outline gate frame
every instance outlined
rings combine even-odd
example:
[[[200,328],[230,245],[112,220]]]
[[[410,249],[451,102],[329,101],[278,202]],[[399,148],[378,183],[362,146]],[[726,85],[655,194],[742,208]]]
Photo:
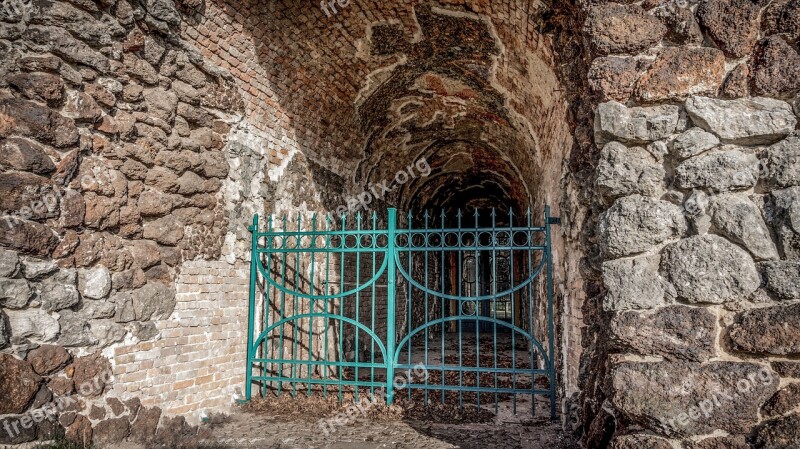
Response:
[[[386,371],[386,405],[391,405],[394,400],[394,390],[393,386],[396,365],[405,365],[398,362],[400,350],[404,344],[411,344],[411,337],[416,334],[418,329],[440,322],[459,320],[463,318],[449,317],[431,321],[421,326],[398,341],[396,334],[396,318],[397,306],[396,301],[397,279],[397,258],[400,252],[409,250],[397,248],[397,235],[408,234],[409,238],[409,249],[411,244],[410,234],[413,229],[397,229],[397,208],[388,208],[387,225],[386,231],[375,229],[371,230],[374,235],[385,234],[388,238],[386,248],[374,247],[373,254],[384,253],[386,258],[382,265],[384,270],[373,272],[374,276],[370,283],[366,283],[357,289],[356,293],[374,284],[385,270],[387,277],[387,334],[386,345],[382,344],[380,337],[373,332],[373,340],[377,341],[381,352],[385,351],[383,359]],[[259,240],[263,237],[269,238],[279,234],[298,235],[298,246],[300,241],[300,235],[310,235],[314,238],[322,234],[300,232],[299,227],[297,232],[292,231],[272,232],[271,229],[266,232],[259,232],[259,216],[255,213],[252,224],[247,230],[252,234],[251,244],[250,281],[248,315],[247,346],[245,397],[240,403],[248,403],[252,398],[253,371],[257,351],[263,338],[267,337],[269,332],[281,324],[302,318],[325,317],[350,323],[358,329],[364,325],[345,316],[340,308],[340,314],[308,312],[286,317],[272,324],[265,323],[264,330],[259,333],[259,338],[254,340],[256,303],[256,296],[258,292],[258,274],[263,265],[260,260],[260,254],[265,253],[269,254],[268,247],[266,251],[260,251]],[[546,371],[549,382],[550,413],[551,419],[556,419],[556,386],[554,329],[553,280],[551,225],[561,225],[560,218],[551,216],[550,206],[544,206],[545,223],[543,227],[531,227],[530,222],[530,209],[528,209],[528,231],[544,232],[545,242],[542,262],[546,271],[547,315],[547,326],[548,350],[545,355],[541,342],[536,339],[531,330],[530,336],[531,344],[535,344],[539,348],[547,366],[545,370],[531,370],[535,371]],[[334,366],[343,367],[343,361],[333,362],[323,362],[324,366]],[[357,378],[353,383],[357,391],[358,386],[370,386],[370,383],[360,383]],[[363,367],[381,368],[374,362]],[[536,377],[532,377],[531,391],[535,391],[534,381]],[[516,323],[511,323],[511,332],[515,332]],[[340,292],[336,297],[342,299],[347,296]],[[533,283],[533,278],[540,276],[540,272],[528,280]],[[331,231],[326,231],[325,235],[330,239]],[[528,298],[531,308],[533,304],[533,298]],[[401,274],[407,282],[412,280]],[[291,294],[306,295],[296,291]],[[270,228],[273,223],[270,216]],[[296,359],[295,363],[304,363]],[[302,251],[297,250],[298,256]],[[261,272],[267,279],[266,273]],[[408,288],[412,288],[411,281]],[[445,297],[440,296],[444,302]],[[315,217],[312,222],[317,222]],[[465,228],[466,232],[471,229]],[[312,243],[312,254],[314,248]]]

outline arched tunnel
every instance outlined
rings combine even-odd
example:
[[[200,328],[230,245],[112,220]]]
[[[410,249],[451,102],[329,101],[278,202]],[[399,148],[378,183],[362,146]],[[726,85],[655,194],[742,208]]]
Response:
[[[569,191],[569,165],[575,149],[563,79],[551,29],[552,8],[538,2],[463,2],[451,5],[417,2],[400,5],[349,5],[321,21],[304,20],[308,5],[275,2],[260,8],[206,4],[205,16],[243,16],[241,35],[253,40],[255,49],[233,37],[203,51],[205,56],[226,66],[226,52],[253,56],[244,58],[244,66],[231,66],[232,74],[266,71],[265,96],[257,78],[243,95],[247,123],[257,128],[262,117],[281,123],[276,166],[267,175],[269,192],[262,203],[244,210],[277,217],[302,211],[338,217],[342,212],[385,215],[389,207],[397,208],[403,218],[410,212],[419,223],[426,212],[438,223],[441,211],[453,227],[461,210],[464,225],[473,226],[473,212],[479,211],[481,226],[491,226],[493,209],[498,217],[493,224],[507,227],[510,212],[522,226],[529,211],[532,226],[543,225],[545,205],[550,207],[552,216],[564,215],[561,207],[580,207],[574,201],[576,186]],[[580,298],[584,297],[578,269],[582,251],[568,251],[564,239],[565,227],[553,229],[555,333],[555,361],[560,401],[576,391],[580,351]],[[546,321],[546,300],[537,307],[537,318]],[[480,257],[481,270],[491,268],[490,258]],[[546,297],[544,283],[538,295]],[[572,35],[558,38],[569,43]],[[455,259],[442,264],[459,265]],[[547,342],[545,330],[539,340]],[[204,35],[197,38],[203,48]]]

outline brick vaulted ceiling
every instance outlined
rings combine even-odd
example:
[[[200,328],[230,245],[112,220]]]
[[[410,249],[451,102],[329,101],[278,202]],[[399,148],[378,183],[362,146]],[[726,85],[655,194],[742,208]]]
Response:
[[[230,70],[246,88],[244,95],[250,121],[262,126],[293,130],[292,145],[312,162],[343,177],[355,192],[394,177],[397,172],[424,157],[434,170],[429,177],[419,178],[392,193],[388,201],[402,207],[425,208],[443,205],[465,207],[494,205],[520,207],[535,203],[545,171],[571,147],[565,107],[555,72],[551,42],[541,31],[547,7],[539,1],[355,2],[324,11],[316,2],[283,1],[207,2],[204,17],[217,17],[214,22],[184,29],[184,36],[195,41],[209,59]]]

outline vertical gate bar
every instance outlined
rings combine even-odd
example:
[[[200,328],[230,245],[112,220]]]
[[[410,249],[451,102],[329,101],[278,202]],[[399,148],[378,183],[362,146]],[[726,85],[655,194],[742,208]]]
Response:
[[[261,329],[267,329],[269,326],[269,285],[265,281],[264,286],[264,327]],[[269,357],[269,336],[264,336],[264,339],[261,343],[261,353],[265,360]],[[269,372],[268,367],[273,364],[265,362],[261,363],[261,371],[265,378],[266,378]],[[262,398],[267,396],[267,381],[263,381],[261,384],[261,396]],[[269,250],[269,238],[266,238],[264,246]],[[269,259],[267,259],[267,264],[269,264]]]
[[[283,288],[280,293],[281,297],[280,316],[281,320],[286,318],[285,305],[285,299],[286,295],[285,291],[286,285],[286,273],[287,251],[282,251],[281,282]],[[286,322],[280,326],[280,359],[286,359],[285,352],[285,332]],[[287,216],[284,215],[282,222],[282,227],[283,231],[281,239],[281,246],[284,250],[287,244],[286,235]],[[279,366],[281,379],[285,376],[284,366],[282,362]],[[278,397],[282,396],[282,387],[283,381],[279,381],[278,392]]]
[[[482,295],[482,287],[479,281],[480,250],[479,249],[479,212],[476,207],[474,215],[474,219],[475,231],[473,236],[475,248],[475,257],[474,261],[475,273],[475,283],[476,287],[475,292],[476,297]],[[475,300],[475,326],[476,348],[476,369],[480,367],[480,333],[479,308],[483,306],[480,301]],[[477,403],[477,408],[481,409],[481,391],[476,391]],[[476,386],[480,389],[480,380],[481,375],[479,368],[476,372]]]
[[[374,278],[376,270],[376,257],[378,245],[377,218],[377,212],[373,211],[372,218],[372,263],[371,278]],[[374,355],[375,351],[375,338],[370,338],[371,345],[370,356],[371,369],[370,370],[370,400],[374,402],[374,395],[375,389],[374,385],[375,379],[375,359]],[[370,329],[374,332],[375,330],[376,310],[376,288],[377,280],[372,282],[371,291],[371,324]]]
[[[250,291],[249,298],[248,326],[247,341],[247,358],[246,373],[245,400],[250,402],[252,395],[252,370],[254,326],[255,314],[255,299],[257,279],[258,236],[258,225],[259,219],[257,214],[255,214],[249,230],[252,234],[251,249]]]
[[[270,290],[269,286],[265,281],[264,290],[264,329],[269,328],[270,316],[271,318],[269,295]],[[265,244],[268,268],[271,264],[271,252],[269,251],[272,247],[273,242],[271,237],[267,237],[265,240]],[[264,359],[271,358],[269,350],[270,346],[269,342],[270,338],[266,335],[263,344],[263,353]],[[268,367],[270,367],[274,364],[265,362],[263,364],[263,373],[265,377],[268,375],[269,371]],[[269,215],[267,222],[267,232],[271,232],[273,216]],[[262,397],[266,397],[267,389],[267,383],[265,380],[262,384]]]
[[[355,246],[356,250],[356,279],[355,288],[357,291],[360,286],[360,274],[361,252],[357,250],[361,245],[362,215],[360,211],[356,214],[356,242]],[[354,331],[355,332],[354,345],[354,356],[355,366],[354,371],[355,375],[354,379],[355,383],[354,388],[354,400],[358,403],[359,385],[359,338],[360,330],[356,325]],[[358,324],[360,317],[360,301],[361,291],[355,292],[355,320]]]
[[[510,284],[513,289],[516,285],[514,279],[515,277],[514,248],[514,224],[513,209],[509,209],[509,236],[510,258],[510,270],[511,280]],[[515,341],[516,331],[512,329],[511,334],[512,362],[512,389],[516,391],[516,382],[517,378],[516,365],[516,346]],[[517,326],[515,312],[516,306],[515,301],[518,296],[516,292],[512,292],[511,297],[511,322],[513,326]],[[517,393],[512,393],[512,414],[517,415],[517,403],[516,399]]]
[[[444,209],[441,210],[441,230],[442,228],[441,239],[442,244],[441,253],[441,261],[440,265],[441,275],[441,290],[444,294],[447,290],[445,284],[446,280],[445,249],[445,243],[446,233],[444,232],[446,219],[446,215]],[[446,391],[445,386],[445,336],[446,324],[443,320],[441,324],[441,381],[442,385],[441,396],[441,401],[443,405],[445,402]],[[446,314],[446,309],[445,309],[447,301],[443,297],[438,299],[441,301],[441,309],[442,313],[441,318],[444,319]]]
[[[413,240],[412,226],[413,216],[410,210],[407,215],[408,241],[408,273],[413,277],[414,266],[413,268],[414,253],[412,252]],[[410,334],[412,330],[412,323],[413,319],[412,310],[412,290],[413,288],[410,282],[406,282],[406,294],[407,298],[406,302],[407,316],[407,333]],[[410,366],[412,362],[412,355],[413,337],[408,340],[407,378],[405,379],[410,380]],[[408,388],[408,399],[411,400],[411,388]]]
[[[530,249],[534,242],[534,237],[532,229],[532,212],[529,206],[527,212],[526,227],[526,233],[528,244],[527,256],[528,262],[528,278],[533,275],[533,259],[534,252]],[[531,399],[532,403],[531,408],[532,415],[535,416],[536,412],[536,404],[534,391],[536,378],[533,370],[535,369],[534,346],[531,340],[529,347],[531,378]],[[533,289],[533,280],[528,285],[528,300],[530,335],[532,339],[536,338],[533,315],[534,302]]]
[[[493,362],[495,370],[494,373],[494,386],[495,392],[494,396],[495,408],[496,415],[499,407],[498,386],[497,366],[498,368],[497,350],[497,278],[496,249],[497,243],[496,212],[495,208],[492,208],[492,229],[491,233],[492,243],[492,293],[494,297],[492,299],[493,317]]]
[[[547,275],[546,280],[547,284],[548,334],[549,383],[550,389],[550,409],[551,419],[556,419],[555,374],[554,332],[553,292],[552,265],[551,238],[551,218],[549,205],[545,205],[545,212],[546,260],[547,268]]]
[[[426,250],[424,253],[425,260],[424,261],[425,283],[424,302],[425,311],[424,316],[425,331],[424,338],[424,368],[427,374],[428,364],[428,339],[429,333],[427,325],[429,321],[428,304],[429,275],[428,271],[429,269],[429,239],[430,235],[427,232],[429,228],[429,214],[427,208],[424,213],[425,243]],[[428,407],[428,375],[426,374],[425,377],[424,400],[424,405]]]
[[[344,248],[346,237],[346,215],[342,212],[341,220],[340,239],[339,243],[340,247],[340,270],[339,313],[340,317],[344,318],[344,296],[340,296],[345,291],[345,253]],[[340,318],[339,323],[339,356],[338,379],[338,400],[340,404],[343,399],[343,373],[344,367],[341,363],[345,362],[344,355],[344,345],[343,322]]]
[[[459,416],[462,412],[463,400],[462,386],[463,388],[463,375],[462,330],[462,321],[463,307],[464,303],[461,299],[462,295],[463,276],[462,271],[462,254],[463,250],[460,247],[458,251],[457,280],[457,287],[459,300],[457,302],[458,323],[459,341],[459,388],[458,392],[459,400]],[[463,246],[462,217],[462,213],[459,208],[457,216],[458,224],[458,245],[459,247]]]
[[[331,363],[328,357],[328,343],[330,328],[330,319],[328,315],[331,311],[329,302],[330,292],[330,265],[331,243],[331,215],[326,213],[325,240],[325,252],[326,256],[325,267],[325,297],[323,307],[326,314],[324,321],[324,351],[323,355],[324,363],[324,372],[323,376],[325,381],[323,385],[323,397],[327,399],[327,394],[329,375],[329,370]]]
[[[269,308],[269,296],[270,288],[269,283],[264,282],[264,329],[269,328],[269,320],[271,316]],[[264,246],[266,250],[267,270],[268,272],[271,261],[270,250],[272,248],[273,240],[270,236],[264,239]],[[269,335],[264,337],[265,345],[264,358],[272,358],[269,349],[272,345],[272,350],[275,351],[275,344],[269,345]],[[272,214],[267,219],[267,233],[272,231]],[[267,383],[264,381],[262,388],[262,397],[267,396]],[[264,361],[264,367],[268,364]],[[271,362],[270,365],[274,365]]]
[[[314,315],[316,303],[315,298],[309,298],[309,326],[308,359],[309,363],[308,368],[308,374],[307,397],[311,395],[311,383],[313,367],[312,361],[313,355],[313,337]],[[312,227],[310,249],[310,273],[309,290],[310,294],[314,295],[315,281],[315,265],[316,257],[315,246],[317,234],[317,214],[313,212],[311,221]],[[301,241],[302,237],[298,236],[298,246],[302,246]]]
[[[393,404],[394,394],[393,390],[395,347],[396,334],[395,329],[395,299],[396,277],[396,250],[395,246],[396,242],[397,209],[393,208],[389,208],[388,213],[388,233],[389,237],[388,241],[387,254],[389,258],[387,265],[387,287],[388,291],[387,300],[387,307],[388,311],[387,322],[387,352],[388,360],[386,361],[387,379],[387,405]]]
[[[293,333],[292,382],[292,397],[296,399],[297,387],[297,382],[299,367],[297,361],[301,359],[297,352],[298,338],[297,340],[298,328],[300,322],[299,320],[294,322],[293,329]],[[298,250],[295,253],[295,272],[294,285],[295,291],[299,291],[300,255],[299,248],[301,223],[301,213],[298,212],[297,221],[297,232],[295,235],[295,246]],[[299,298],[295,293],[293,304],[293,313],[296,315],[300,314],[298,310]]]

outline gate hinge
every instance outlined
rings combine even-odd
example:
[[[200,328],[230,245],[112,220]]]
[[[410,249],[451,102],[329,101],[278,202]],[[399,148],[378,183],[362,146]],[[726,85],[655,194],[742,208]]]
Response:
[[[548,220],[548,224],[553,225],[561,225],[561,218],[559,217],[549,217]]]

